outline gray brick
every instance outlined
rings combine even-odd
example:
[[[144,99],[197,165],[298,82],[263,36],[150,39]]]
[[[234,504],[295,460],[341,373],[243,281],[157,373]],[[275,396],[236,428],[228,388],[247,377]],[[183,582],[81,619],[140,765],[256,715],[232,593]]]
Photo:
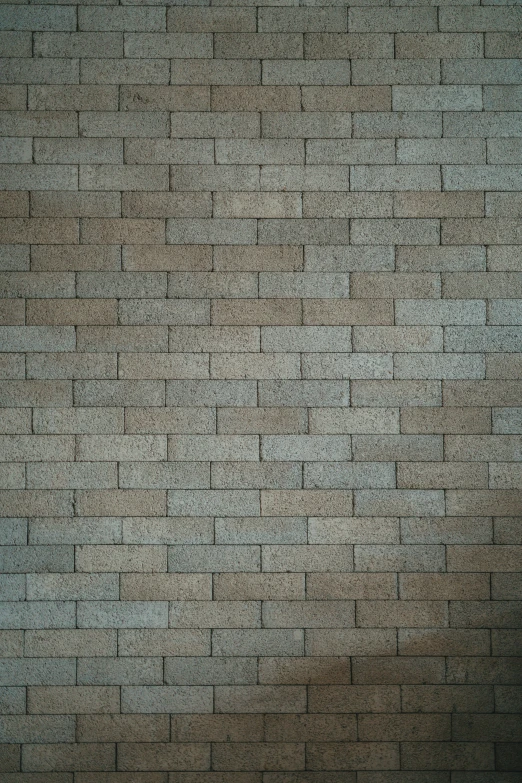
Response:
[[[263,62],[263,74],[262,78],[263,84],[272,85],[298,85],[302,84],[325,85],[343,85],[350,81],[350,65],[348,61],[342,60],[312,60],[302,61],[280,60],[269,60]]]
[[[302,58],[303,44],[302,35],[294,33],[241,33],[225,32],[214,35],[215,57],[220,58],[261,58],[265,59],[280,58]]]
[[[149,7],[141,8],[140,7],[119,7],[116,12],[111,8],[83,7],[78,10],[78,22],[80,30],[98,30],[137,31],[161,31],[165,29],[165,15],[161,8]]]
[[[304,647],[304,633],[298,631],[282,629],[240,629],[236,630],[225,629],[213,631],[213,655],[218,656],[236,655],[251,656],[265,655],[288,656],[302,655]]]
[[[198,32],[206,31],[217,32],[223,31],[230,32],[251,31],[256,29],[256,15],[253,8],[244,8],[232,11],[227,8],[217,8],[208,9],[204,8],[169,8],[167,24],[169,31]]]
[[[260,550],[258,546],[200,546],[195,547],[179,546],[170,548],[169,555],[169,570],[177,572],[234,572],[237,568],[243,571],[260,571]]]
[[[66,572],[73,571],[74,551],[72,547],[66,546],[49,548],[44,546],[14,546],[1,548],[0,553],[1,571],[5,573],[56,572]]]
[[[7,743],[18,742],[30,743],[34,742],[43,743],[74,742],[74,718],[63,715],[52,716],[48,715],[44,718],[33,715],[24,715],[22,716],[4,716],[2,720],[2,730],[0,734],[0,740]]]
[[[162,660],[156,657],[109,658],[98,656],[78,659],[77,680],[80,685],[97,686],[103,685],[107,686],[130,685],[161,685],[163,678],[163,671]],[[117,712],[118,710],[110,710],[110,712]],[[110,691],[116,689],[110,687]]]
[[[27,599],[32,600],[60,600],[64,601],[77,600],[119,600],[119,587],[116,574],[75,574],[27,574]]]
[[[297,9],[263,7],[259,13],[259,32],[327,32],[346,31],[347,27],[346,16],[341,8],[303,8]]]
[[[122,691],[122,711],[136,713],[191,713],[195,712],[204,713],[212,711],[212,688],[204,686],[123,686]]]
[[[174,629],[152,630],[119,630],[119,651],[121,656],[182,655],[210,655],[210,631]]]
[[[166,602],[128,602],[122,603],[114,601],[82,601],[78,603],[77,616],[77,621],[80,628],[167,628],[168,611]]]
[[[259,60],[245,60],[231,59],[227,60],[211,59],[194,59],[190,60],[171,60],[171,83],[182,85],[212,85],[259,85],[261,81],[261,68]],[[213,107],[226,111],[227,107],[227,100],[221,103],[215,99],[215,95],[213,90],[212,99]],[[240,111],[242,106],[232,104],[231,109]],[[253,107],[243,107],[244,111],[252,111]],[[241,91],[246,88],[242,87],[236,88]]]
[[[350,8],[348,16],[348,23],[350,31],[365,32],[405,32],[432,31],[437,29],[437,17],[434,9],[428,8],[423,8],[412,10],[405,8],[392,8],[384,11],[378,8]]]
[[[26,686],[35,685],[73,685],[75,681],[75,670],[76,664],[74,658],[50,658],[42,657],[37,659],[12,657],[2,659],[2,671],[0,675],[0,685]]]

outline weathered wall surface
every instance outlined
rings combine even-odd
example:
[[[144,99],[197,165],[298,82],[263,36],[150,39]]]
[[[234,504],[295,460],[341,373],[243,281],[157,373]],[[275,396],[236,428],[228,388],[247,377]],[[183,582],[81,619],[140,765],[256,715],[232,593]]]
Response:
[[[522,7],[499,0],[410,0],[307,0],[214,0],[80,1],[0,3],[0,239],[1,243],[0,538],[0,783],[520,783],[521,652],[522,348]]]

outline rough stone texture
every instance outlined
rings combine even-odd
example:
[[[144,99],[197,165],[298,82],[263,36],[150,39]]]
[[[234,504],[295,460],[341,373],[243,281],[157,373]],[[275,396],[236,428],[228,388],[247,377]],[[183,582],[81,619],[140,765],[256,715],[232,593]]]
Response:
[[[519,0],[0,0],[0,783],[519,783],[522,583],[522,12]]]

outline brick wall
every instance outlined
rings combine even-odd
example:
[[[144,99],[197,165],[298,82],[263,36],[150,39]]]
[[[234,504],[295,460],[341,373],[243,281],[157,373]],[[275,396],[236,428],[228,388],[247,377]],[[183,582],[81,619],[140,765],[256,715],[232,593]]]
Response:
[[[0,783],[520,783],[521,675],[522,449],[522,8],[513,0],[353,0],[258,0],[78,0],[0,2],[0,258],[0,405]]]

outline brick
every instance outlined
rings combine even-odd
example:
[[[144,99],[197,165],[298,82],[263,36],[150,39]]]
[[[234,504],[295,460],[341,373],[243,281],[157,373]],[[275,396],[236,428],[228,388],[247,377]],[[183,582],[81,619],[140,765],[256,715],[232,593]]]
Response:
[[[261,683],[281,684],[286,683],[293,685],[306,684],[350,683],[350,663],[348,658],[317,658],[265,658],[260,660],[259,669],[259,679]],[[296,731],[330,731],[334,736],[347,737],[352,736],[353,726],[349,715],[342,718],[337,717],[334,722],[328,718],[310,718],[305,716],[284,718],[270,717],[267,721],[267,736],[284,736],[288,731],[293,740]]]
[[[151,433],[155,432],[162,433],[210,433],[215,431],[214,421],[215,417],[213,411],[207,408],[198,408],[168,407],[162,410],[153,407],[145,408],[136,407],[127,411],[126,432]]]
[[[408,715],[396,716],[390,721],[390,717],[383,715],[361,715],[359,725],[359,738],[364,741],[442,741],[450,739],[451,732],[448,717],[443,715],[410,716]]]
[[[416,192],[402,192],[394,194],[394,214],[398,217],[413,217],[422,218],[426,217],[471,216],[482,216],[484,212],[483,196],[480,192],[455,191],[442,193],[430,192],[420,194]],[[412,152],[415,159],[418,152],[423,152],[427,147],[414,147],[404,141],[404,147],[399,140],[401,148],[408,158]],[[432,162],[427,159],[423,161],[417,159],[413,162]]]
[[[239,716],[231,715],[188,715],[184,716],[171,716],[171,727],[173,739],[180,742],[186,741],[191,742],[205,741],[222,742],[227,741],[240,742],[244,740],[254,738],[258,741],[263,737],[263,719],[252,715],[243,715]]]
[[[432,31],[437,29],[436,16],[430,8],[416,10],[412,12],[405,9],[393,8],[385,11],[369,8],[354,8],[349,10],[348,22],[350,31],[365,32],[374,32],[378,31],[391,32],[405,32]]]
[[[71,742],[74,738],[74,730],[73,719],[64,715],[53,717],[48,716],[44,719],[30,715],[21,716],[4,716],[1,736],[2,742],[12,742],[16,740],[30,743],[36,740],[40,743]]]
[[[180,655],[210,655],[210,632],[201,630],[169,629],[144,629],[119,630],[119,652],[121,656],[146,656],[157,655],[161,656]]]
[[[45,714],[93,713],[115,712],[119,707],[119,691],[115,688],[99,687],[63,686],[61,687],[31,687],[28,691],[28,712],[36,714],[46,713]]]
[[[462,246],[452,247],[448,246],[440,247],[397,247],[397,267],[399,271],[422,272],[457,271],[461,269],[465,271],[473,271],[485,269],[485,249],[478,246]],[[439,194],[429,194],[429,198],[433,195],[438,197]],[[408,197],[407,193],[402,196]]]
[[[143,543],[154,544],[179,544],[206,543],[213,540],[211,518],[202,517],[192,520],[190,529],[187,525],[187,518],[179,517],[174,519],[150,517],[145,519],[137,517],[124,520],[123,525],[123,540],[127,543],[139,544]]]
[[[199,85],[208,84],[213,91],[214,85],[241,85],[240,89],[244,89],[243,85],[259,85],[261,81],[261,75],[260,62],[255,60],[244,60],[230,59],[226,60],[212,59],[191,59],[187,60],[171,60],[171,80],[173,84],[188,85]],[[212,93],[212,103],[214,100],[214,93]]]
[[[353,669],[353,681],[357,684],[387,684],[424,683],[429,682],[440,683],[444,682],[444,659],[433,657],[406,658],[402,657],[388,658],[370,658],[354,658],[352,663]]]
[[[398,632],[399,655],[424,655],[428,654],[454,656],[465,654],[484,655],[489,646],[489,634],[487,630],[448,629],[438,632],[435,639],[433,632],[425,629],[405,629]]]
[[[27,98],[28,88],[24,85],[0,85],[0,103],[3,111],[19,111],[27,108]]]
[[[225,769],[231,766],[237,769],[284,769],[291,765],[294,769],[302,769],[304,765],[304,744],[276,743],[267,743],[256,745],[254,751],[250,743],[244,744],[213,744],[213,766],[217,769]]]
[[[160,490],[78,490],[77,495],[77,509],[80,514],[88,516],[113,515],[122,514],[126,516],[150,515],[157,516],[163,516],[165,512],[165,492]]]
[[[83,715],[78,717],[77,729],[79,742],[165,742],[169,741],[169,721],[167,716],[161,715],[98,715],[94,717]]]
[[[212,88],[212,111],[301,111],[300,91],[298,87],[258,86],[247,87],[225,86],[220,86]]]
[[[212,645],[213,655],[220,656],[238,655],[243,656],[294,656],[303,655],[304,647],[304,633],[296,630],[276,629],[225,629],[214,631]],[[234,702],[238,712],[246,712],[245,708],[256,692],[249,688],[243,691],[229,692],[230,706]],[[295,696],[302,707],[295,712],[303,712],[304,688],[291,688],[289,692],[290,697],[294,697],[294,704],[296,703]],[[277,698],[277,688],[270,688],[267,694],[269,701],[272,694]],[[248,711],[265,713],[265,709]],[[237,711],[228,709],[219,711],[228,712],[233,712]],[[227,692],[222,692],[224,698]],[[275,711],[269,707],[270,712]],[[259,691],[260,696],[264,695]]]
[[[166,33],[128,33],[125,37],[125,55],[129,57],[187,58],[196,57],[212,57],[212,41],[211,36],[203,34]]]
[[[255,382],[243,380],[213,380],[209,381],[167,381],[167,404],[189,407],[194,401],[194,395],[197,394],[200,405],[207,406],[224,405],[229,406],[255,406],[255,397],[256,391]]]
[[[120,247],[111,246],[95,246],[89,247],[83,246],[66,245],[62,246],[46,246],[43,254],[43,247],[33,247],[32,267],[33,271],[90,271],[117,271],[120,267]],[[103,196],[98,195],[103,204]],[[74,196],[69,194],[73,200]]]
[[[3,73],[2,82],[7,84],[21,82],[25,82],[29,84],[38,84],[43,81],[52,84],[79,84],[79,63],[78,59],[49,58],[43,59],[37,64],[31,58],[2,58]]]
[[[391,107],[391,87],[363,87],[359,86],[347,87],[324,87],[306,86],[302,88],[303,98],[303,107],[305,111],[355,111],[359,112],[382,111],[389,111]]]
[[[251,658],[244,658],[210,657],[205,659],[197,658],[172,658],[168,660],[165,672],[165,683],[172,685],[238,685],[255,684],[257,680],[257,669],[255,660]],[[204,734],[201,738],[207,741],[210,737]],[[246,723],[245,728],[245,735],[250,727]],[[221,731],[226,733],[226,726],[222,726]]]
[[[78,12],[78,21],[80,30],[96,30],[100,29],[126,31],[160,31],[165,29],[165,17],[160,8],[148,7],[149,8],[129,7],[119,8],[117,13],[113,13],[114,9],[83,7]]]
[[[483,40],[480,34],[472,32],[455,33],[451,32],[443,33],[398,33],[395,38],[396,48],[396,57],[409,59],[417,57],[432,58],[444,58],[479,57],[483,56]],[[486,40],[491,37],[487,33]]]
[[[210,88],[206,86],[189,87],[185,86],[167,86],[147,84],[146,86],[133,85],[129,86],[121,85],[120,89],[121,99],[121,110],[126,111],[191,111],[208,110],[210,106]]]
[[[248,712],[252,713],[262,712],[304,712],[306,695],[305,688],[301,686],[282,686],[276,687],[268,685],[257,685],[253,686],[216,686],[216,712]]]
[[[305,8],[299,9],[299,13],[287,8],[263,8],[259,14],[259,32],[327,32],[346,31],[346,17],[340,8],[323,9]]]
[[[262,519],[258,517],[216,518],[215,528],[216,543],[225,544],[299,544],[306,543],[306,521],[301,517],[266,517]],[[262,482],[279,486],[283,484],[296,487],[301,485],[301,468],[291,463],[287,465],[269,465],[276,470],[265,473],[258,471]],[[240,486],[242,477],[240,470],[231,472],[232,482],[235,486]],[[280,471],[281,478],[278,480],[274,478],[275,471]],[[213,479],[221,477],[218,469]],[[234,482],[237,474],[240,481]],[[253,481],[249,482],[243,482],[252,486]],[[229,465],[224,465],[220,467],[227,469]],[[223,471],[222,476],[227,475]],[[257,470],[253,475],[256,477]]]
[[[258,546],[200,546],[196,547],[182,546],[172,547],[169,552],[169,570],[180,572],[234,572],[237,566],[241,566],[241,571],[260,571],[259,560],[260,555]]]
[[[399,699],[399,689],[393,686],[357,685],[340,686],[337,690],[331,686],[314,686],[309,688],[311,708],[310,712],[315,713],[319,712],[338,713],[346,712],[346,708],[359,712],[392,712],[397,710]]]
[[[232,11],[226,8],[215,8],[211,9],[201,8],[171,8],[168,12],[167,27],[169,31],[186,32],[201,32],[205,31],[218,32],[232,32],[251,31],[256,29],[256,17],[254,9],[248,8]]]
[[[53,192],[45,191],[32,193],[32,215],[39,217],[54,217],[58,215],[65,215],[71,217],[95,217],[103,215],[119,216],[120,212],[120,196],[116,193],[106,193],[102,195],[96,192],[73,193],[57,191]]]
[[[376,625],[380,627],[405,627],[409,628],[422,627],[445,627],[448,623],[448,613],[446,601],[419,601],[411,600],[406,602],[372,601],[359,600],[357,604],[357,627],[372,627]]]
[[[199,601],[195,602],[179,601],[169,603],[169,627],[212,627],[225,628],[260,627],[260,608],[257,602],[237,601]]]
[[[389,570],[421,572],[439,572],[445,570],[444,559],[444,547],[435,545],[409,545],[405,546],[371,545],[356,545],[354,551],[356,571],[385,571]]]
[[[71,771],[80,767],[86,770],[109,770],[114,767],[114,747],[111,743],[73,744],[58,743],[49,745],[29,744],[24,747],[23,767],[27,770],[44,771]]]
[[[37,659],[11,658],[3,658],[3,672],[1,678],[1,685],[23,685],[27,686],[34,685],[73,685],[75,681],[74,671],[75,667],[74,659],[70,658],[57,659],[41,657]],[[10,651],[12,654],[17,648],[13,645]],[[21,648],[17,651],[21,656]]]
[[[321,60],[294,61],[286,60],[268,60],[263,63],[263,84],[291,85],[296,84],[310,84],[343,85],[350,80],[350,65],[347,61],[333,60]]]
[[[492,539],[491,519],[487,517],[472,517],[468,519],[448,516],[436,519],[432,517],[406,518],[401,521],[401,530],[402,540],[406,543],[428,543],[432,544],[445,543],[449,544],[482,543],[490,543]]]
[[[151,244],[163,244],[165,236],[165,225],[163,220],[132,219],[126,218],[122,219],[112,218],[84,218],[82,222],[82,242],[89,245],[105,244],[124,245],[137,243],[139,239]]]
[[[391,34],[371,33],[360,34],[356,33],[327,33],[311,32],[305,34],[305,54],[307,59],[340,58],[338,59],[350,58],[355,59],[371,57],[377,58],[393,56],[393,39]]]
[[[54,32],[57,28],[52,26],[53,32],[36,32],[34,36],[34,54],[39,57],[69,58],[80,57],[97,57],[110,56],[116,58],[122,57],[123,51],[123,36],[120,32],[96,33],[66,33]],[[32,56],[30,51],[27,56]]]
[[[304,598],[304,577],[300,574],[276,574],[272,573],[252,574],[239,573],[237,574],[215,574],[213,580],[214,595],[216,599],[232,600],[240,596],[246,600],[286,600]]]
[[[426,768],[430,769],[453,768],[461,768],[474,769],[478,766],[484,769],[494,769],[493,743],[440,743],[406,742],[404,746],[404,766],[408,769]]]
[[[115,190],[167,190],[168,180],[168,170],[166,166],[142,166],[128,165],[124,166],[114,165],[101,165],[97,166],[82,166],[80,170],[80,189],[100,191]]]
[[[352,402],[358,406],[388,407],[395,406],[424,406],[428,407],[440,405],[442,400],[440,386],[436,381],[388,380],[354,380],[352,384]]]
[[[211,194],[195,193],[190,196],[182,197],[178,194],[159,192],[129,192],[122,195],[122,214],[131,217],[164,217],[176,215],[180,217],[192,216],[197,217],[208,217],[211,213]]]
[[[372,220],[360,219],[354,219],[351,226],[351,240],[353,244],[382,245],[392,243],[404,245],[429,245],[438,243],[439,231],[438,221],[431,219],[395,219],[391,220],[383,219]],[[405,183],[404,190],[409,190],[409,186]],[[372,187],[363,189],[375,189]],[[386,185],[383,189],[390,187]]]
[[[17,714],[25,712],[25,691],[21,688],[17,688],[3,687],[0,692],[0,703],[2,707],[2,713],[5,715]]]
[[[383,138],[395,137],[400,138],[436,138],[442,136],[442,112],[438,111],[369,111],[364,110],[353,115],[353,132],[354,137]],[[367,87],[368,90],[377,88]]]
[[[333,194],[325,193],[305,193],[303,195],[303,216],[308,217],[362,217],[366,216],[381,217],[390,217],[392,213],[392,203],[390,194],[364,193],[337,193]]]
[[[272,191],[278,190],[289,191],[347,191],[349,187],[349,167],[340,165],[336,166],[320,165],[308,167],[309,166],[265,166],[260,170],[261,180],[261,189]],[[345,237],[348,226],[345,223],[344,230]],[[320,230],[320,224],[317,220],[316,225]],[[290,240],[295,244],[297,239]]]

